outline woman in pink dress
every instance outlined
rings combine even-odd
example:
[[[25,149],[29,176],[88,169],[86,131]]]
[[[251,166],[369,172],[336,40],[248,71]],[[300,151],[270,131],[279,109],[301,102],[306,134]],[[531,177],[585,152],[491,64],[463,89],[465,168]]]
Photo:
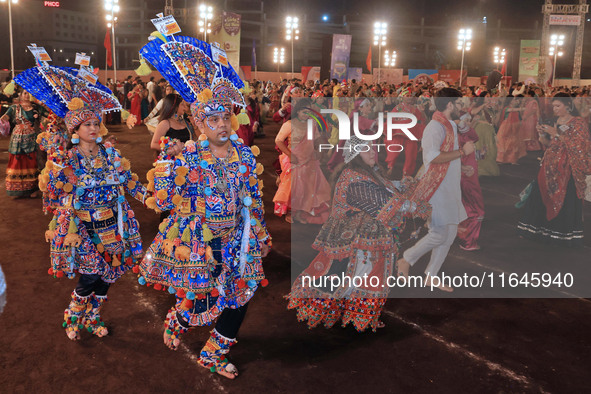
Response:
[[[130,113],[137,117],[137,121],[136,125],[140,125],[142,117],[141,107],[141,103],[143,98],[143,86],[141,83],[138,83],[134,86],[133,90],[128,93],[128,97],[131,102]]]
[[[296,220],[303,223],[320,224],[324,223],[328,217],[331,197],[331,188],[320,168],[320,164],[317,158],[314,141],[319,137],[315,126],[312,140],[307,138],[307,121],[310,112],[309,108],[312,103],[308,100],[299,100],[294,109],[292,118],[284,123],[277,136],[275,141],[278,147],[282,152],[280,160],[282,170],[281,181],[274,199],[275,205],[275,214],[280,216],[286,215],[286,221],[291,222],[291,211]]]
[[[520,113],[522,109],[520,106],[520,102],[519,98],[510,98],[510,104],[503,110],[502,117],[502,121],[497,136],[497,162],[504,163],[517,164],[518,160],[526,155],[526,151],[525,144],[520,134],[521,118]]]

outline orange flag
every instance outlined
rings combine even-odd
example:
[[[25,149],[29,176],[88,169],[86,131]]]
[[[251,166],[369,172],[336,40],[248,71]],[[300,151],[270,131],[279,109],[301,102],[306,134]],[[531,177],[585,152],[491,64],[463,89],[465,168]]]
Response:
[[[371,45],[370,45],[368,53],[366,60],[366,64],[367,68],[371,74],[372,70],[372,54]]]

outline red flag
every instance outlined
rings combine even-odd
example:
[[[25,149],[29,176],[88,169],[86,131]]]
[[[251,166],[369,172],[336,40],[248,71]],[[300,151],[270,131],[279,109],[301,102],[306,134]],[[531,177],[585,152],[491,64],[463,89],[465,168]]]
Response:
[[[112,50],[111,43],[110,34],[109,30],[107,30],[104,41],[104,46],[106,50],[107,62],[107,66],[112,66]]]
[[[504,76],[506,73],[506,59],[505,62],[504,62],[501,70],[501,74]]]
[[[371,45],[370,45],[368,53],[366,60],[366,64],[367,68],[371,74],[372,70],[372,56]]]

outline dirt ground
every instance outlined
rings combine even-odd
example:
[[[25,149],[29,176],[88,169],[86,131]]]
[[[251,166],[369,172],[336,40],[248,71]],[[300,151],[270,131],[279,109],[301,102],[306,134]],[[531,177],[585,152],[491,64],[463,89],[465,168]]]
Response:
[[[171,351],[162,344],[162,321],[174,297],[138,284],[136,275],[128,273],[111,288],[103,316],[109,328],[110,336],[100,339],[84,332],[81,342],[69,342],[61,326],[62,314],[76,281],[49,277],[49,249],[43,237],[50,218],[41,214],[41,201],[28,199],[12,200],[5,195],[4,181],[0,193],[0,263],[7,277],[7,304],[0,318],[0,393],[114,392],[145,393],[181,392],[370,392],[476,392],[481,393],[542,392],[568,393],[589,391],[588,374],[591,363],[591,302],[586,299],[462,299],[443,296],[437,299],[389,299],[382,317],[387,327],[375,333],[358,333],[352,328],[308,329],[296,320],[295,311],[288,311],[283,297],[290,289],[290,225],[272,214],[272,198],[275,190],[272,163],[276,156],[272,143],[279,126],[271,124],[266,126],[267,137],[255,140],[263,152],[259,158],[267,170],[263,175],[268,226],[274,239],[274,248],[263,264],[271,285],[256,292],[231,356],[242,374],[233,382],[197,366],[195,358],[208,335],[208,326],[187,333],[178,352]],[[576,262],[581,270],[588,262],[591,248],[590,207],[585,203],[586,246],[578,250],[563,249],[519,239],[514,232],[519,213],[513,206],[517,195],[536,174],[539,162],[532,153],[518,166],[503,166],[501,177],[481,180],[485,197],[486,219],[482,228],[480,252],[464,252],[454,245],[444,266],[452,272],[488,269],[510,272],[515,265],[533,269],[541,263],[559,264]],[[153,157],[148,148],[150,136],[144,126],[131,130],[111,126],[119,147],[143,182]],[[132,201],[146,248],[156,233],[159,216]],[[0,168],[6,169],[8,140],[0,140]],[[427,260],[421,260],[415,272],[420,273]]]

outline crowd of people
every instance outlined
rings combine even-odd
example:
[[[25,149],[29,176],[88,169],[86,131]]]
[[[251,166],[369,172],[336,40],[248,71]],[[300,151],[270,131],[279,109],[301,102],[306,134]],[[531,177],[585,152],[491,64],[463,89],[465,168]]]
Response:
[[[174,350],[191,327],[216,324],[198,359],[198,364],[231,379],[239,372],[227,358],[256,289],[267,284],[261,263],[273,243],[266,228],[259,176],[264,170],[255,158],[259,154],[274,158],[277,183],[273,212],[291,222],[323,225],[312,247],[320,252],[302,274],[319,279],[336,275],[376,275],[381,282],[370,286],[304,287],[301,280],[294,281],[287,303],[309,326],[351,323],[360,331],[385,327],[379,316],[388,294],[381,281],[393,274],[407,277],[414,264],[424,255],[431,253],[425,273],[427,282],[439,273],[456,236],[462,249],[476,252],[485,210],[479,176],[500,176],[500,165],[516,165],[529,152],[538,152],[540,172],[521,194],[522,217],[516,226],[521,236],[568,246],[583,244],[583,199],[589,199],[591,167],[590,101],[588,88],[547,88],[519,83],[488,90],[485,85],[457,88],[441,82],[369,83],[354,81],[309,81],[291,80],[243,83],[232,69],[218,69],[209,57],[198,56],[189,42],[163,45],[185,45],[184,51],[175,51],[172,60],[157,43],[148,42],[142,53],[166,79],[127,77],[121,89],[112,82],[89,86],[66,71],[48,68],[62,84],[59,103],[40,87],[33,67],[15,79],[22,89],[0,120],[1,130],[10,130],[9,161],[6,171],[6,190],[12,197],[34,197],[42,191],[45,210],[54,215],[45,236],[50,245],[51,275],[80,277],[64,315],[63,325],[70,340],[79,340],[83,328],[100,337],[109,334],[100,314],[110,285],[130,269],[139,275],[139,283],[167,289],[176,298],[164,321],[164,344]],[[106,140],[103,123],[119,123],[127,110],[153,134],[149,146],[157,160],[144,187],[114,145]],[[402,132],[380,138],[385,147],[400,146],[405,157],[401,180],[394,179],[400,151],[380,151],[358,135],[339,141],[338,122],[328,115],[325,124],[310,122],[322,108],[339,109],[357,123],[360,135],[370,135],[380,128],[380,113],[412,114],[417,121],[409,130],[415,139]],[[125,193],[162,214],[158,234],[144,252],[138,225]],[[399,239],[408,217],[427,221],[428,233],[403,251]],[[254,144],[270,121],[282,124],[275,138],[276,149],[262,152]],[[190,78],[179,78],[173,61],[190,61],[203,67]],[[319,143],[333,148],[319,152]],[[454,289],[441,284],[440,289],[449,292]]]

